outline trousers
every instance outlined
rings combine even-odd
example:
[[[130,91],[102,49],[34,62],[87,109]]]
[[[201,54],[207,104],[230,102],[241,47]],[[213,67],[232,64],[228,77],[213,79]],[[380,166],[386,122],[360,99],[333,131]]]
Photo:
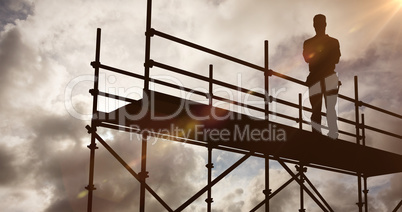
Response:
[[[321,133],[321,114],[322,102],[323,96],[325,101],[327,122],[329,131],[329,134],[338,134],[337,117],[335,106],[336,106],[339,88],[339,81],[338,77],[335,73],[323,79],[309,87],[309,99],[312,106],[311,125],[312,123],[313,132],[317,132]]]

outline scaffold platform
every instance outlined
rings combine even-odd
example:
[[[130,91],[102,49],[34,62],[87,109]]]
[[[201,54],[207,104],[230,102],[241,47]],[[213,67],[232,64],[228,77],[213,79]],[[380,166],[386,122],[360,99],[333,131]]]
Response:
[[[110,126],[123,127],[134,132],[138,131],[147,132],[156,137],[169,140],[185,140],[202,142],[207,146],[219,146],[271,155],[275,158],[282,158],[302,162],[306,165],[312,164],[333,169],[337,169],[353,173],[360,173],[369,177],[402,172],[402,155],[400,155],[339,139],[335,140],[323,135],[316,135],[311,132],[274,122],[268,122],[264,119],[253,117],[216,107],[212,107],[208,105],[158,92],[151,92],[150,98],[142,99],[108,113],[98,112],[99,121]],[[154,118],[149,121],[150,113],[143,111],[146,107],[152,108]],[[196,120],[190,116],[207,117],[204,121]]]

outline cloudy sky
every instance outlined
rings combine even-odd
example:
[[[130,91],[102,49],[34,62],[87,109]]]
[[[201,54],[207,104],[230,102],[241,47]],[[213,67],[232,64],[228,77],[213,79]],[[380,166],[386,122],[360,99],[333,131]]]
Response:
[[[89,152],[87,148],[90,138],[84,127],[89,124],[92,100],[88,90],[92,87],[93,71],[89,64],[94,58],[96,28],[102,28],[102,40],[101,59],[102,63],[137,73],[143,74],[146,1],[132,0],[0,0],[0,135],[0,209],[7,212],[28,211],[85,211],[87,202],[85,187],[88,183]],[[309,71],[301,55],[303,41],[313,35],[312,18],[316,13],[326,14],[328,24],[327,33],[340,41],[342,54],[341,61],[337,68],[342,84],[341,93],[353,97],[353,75],[359,75],[359,95],[363,101],[401,114],[402,92],[400,85],[402,81],[402,0],[304,0],[286,0],[282,1],[264,0],[154,0],[153,15],[153,28],[263,66],[263,40],[270,40],[270,69],[304,80]],[[149,184],[173,209],[206,184],[206,149],[169,142],[157,142],[149,147],[148,169],[150,173]],[[138,208],[139,184],[129,174],[104,148],[100,147],[96,154],[94,211],[134,211]],[[214,63],[216,78],[255,89],[264,87],[259,73],[204,55],[192,50],[155,38],[152,47],[152,58],[204,75],[208,74],[208,64]],[[248,211],[261,201],[264,184],[263,160],[251,158],[213,188],[214,211]],[[309,169],[308,175],[336,211],[356,211],[357,193],[356,178],[313,169]],[[391,211],[402,198],[402,174],[369,178],[370,211]],[[110,144],[135,170],[139,171],[139,143],[128,134],[99,129],[99,132]],[[134,98],[140,98],[141,82],[101,72],[102,88]],[[293,184],[271,200],[272,211],[298,211],[298,188]],[[400,134],[401,120],[391,118],[362,107],[368,124]],[[401,141],[373,133],[368,135],[367,142],[372,146],[402,154]],[[273,78],[272,89],[280,98],[295,100],[299,91],[305,94],[306,89]],[[214,150],[215,177],[242,155]],[[274,190],[290,177],[273,161],[271,184]],[[339,102],[339,116],[352,119],[354,115],[353,106]],[[168,78],[187,86],[201,89],[206,86],[184,78]],[[186,211],[205,211],[204,195],[190,206]],[[162,207],[152,198],[147,198],[147,211],[160,211]],[[99,108],[108,111],[114,109],[118,104],[101,99]],[[150,73],[155,77],[167,79],[167,73],[157,69]],[[319,211],[318,207],[307,197],[306,206],[309,211]],[[354,131],[353,127],[341,125],[344,129]],[[287,114],[293,111],[283,109]],[[303,104],[310,106],[306,99]]]

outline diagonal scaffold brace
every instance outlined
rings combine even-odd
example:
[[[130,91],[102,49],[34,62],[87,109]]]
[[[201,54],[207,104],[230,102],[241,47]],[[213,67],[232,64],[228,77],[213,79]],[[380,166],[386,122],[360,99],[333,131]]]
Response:
[[[292,177],[293,178],[291,178],[276,190],[269,195],[268,200],[272,199],[275,196],[286,187],[292,182],[296,179]],[[251,210],[250,211],[250,212],[254,212],[256,211],[266,203],[267,199],[265,199],[262,201],[256,206]],[[294,176],[297,177],[301,176],[300,175],[300,173],[298,173]]]
[[[221,180],[246,160],[254,153],[252,152],[250,152],[246,154],[236,162],[217,177],[208,185],[207,185],[189,199],[179,207],[174,211],[181,211],[183,210],[189,205],[203,194],[213,186]]]
[[[94,137],[114,156],[116,160],[118,160],[123,167],[137,180],[141,183],[143,176],[141,176],[141,173],[137,173],[112,149],[104,140],[100,135],[93,131],[91,127],[87,125],[86,129],[91,132]],[[173,211],[163,200],[149,185],[144,182],[143,184],[146,190],[153,196],[154,196],[157,201],[168,211]]]
[[[291,170],[283,161],[282,159],[278,158],[275,159],[281,164],[281,165],[292,177],[300,186],[314,201],[323,211],[328,212],[333,212],[333,210],[328,204],[325,200],[319,193],[304,174],[303,175],[303,179],[312,187],[314,192],[318,195],[321,201],[325,203],[324,204],[320,202],[314,194],[314,193],[309,190],[311,189],[308,189],[302,180],[295,174]],[[299,174],[301,173],[300,171]]]

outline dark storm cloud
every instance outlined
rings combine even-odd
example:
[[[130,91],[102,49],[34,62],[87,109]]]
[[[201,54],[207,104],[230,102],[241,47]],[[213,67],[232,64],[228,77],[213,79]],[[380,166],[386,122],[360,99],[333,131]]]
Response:
[[[402,72],[398,70],[402,67],[402,61],[400,58],[402,54],[402,43],[392,43],[393,33],[387,33],[378,38],[359,56],[354,59],[345,60],[341,62],[337,68],[343,85],[340,90],[349,94],[347,95],[353,97],[353,77],[358,75],[359,85],[359,99],[365,102],[375,106],[398,114],[402,113],[400,105],[402,98],[402,89],[400,89],[400,82],[402,82]],[[402,120],[368,108],[361,107],[361,112],[365,114],[365,124],[400,135],[400,128]],[[402,145],[400,141],[388,136],[367,131],[367,143],[381,149],[394,152],[398,154],[402,154]]]
[[[17,106],[17,105],[27,101],[34,97],[28,94],[42,89],[47,83],[47,77],[50,73],[49,67],[46,59],[39,61],[40,55],[30,46],[23,41],[20,30],[17,28],[13,28],[8,31],[1,34],[0,41],[0,97],[9,100],[16,100],[11,103]],[[0,106],[0,110],[4,110],[11,105],[9,101],[1,101]],[[25,109],[19,112],[27,112]],[[22,98],[23,95],[26,98]]]
[[[84,152],[81,147],[81,137],[85,136],[86,131],[83,128],[85,123],[67,116],[51,115],[41,115],[40,112],[28,121],[32,131],[32,139],[29,143],[29,146],[26,164],[20,174],[31,177],[31,183],[39,193],[43,190],[46,189],[53,194],[49,200],[53,203],[49,207],[48,211],[68,211],[74,204],[68,204],[71,199],[71,193],[76,196],[82,188],[77,188],[76,184],[83,185],[76,181],[84,181],[85,172],[84,174],[86,157],[84,157]],[[62,147],[62,145],[67,145],[67,147]]]
[[[81,188],[77,188],[76,185],[83,185],[79,183],[85,180],[83,170],[85,170],[83,153],[79,155],[80,149],[80,140],[77,139],[79,134],[84,134],[85,132],[82,127],[84,123],[74,120],[65,116],[50,115],[42,116],[41,111],[37,109],[38,113],[25,118],[28,125],[24,127],[24,132],[28,132],[30,135],[24,139],[24,145],[16,147],[7,147],[1,144],[0,153],[0,166],[1,170],[0,177],[0,186],[4,188],[8,188],[12,186],[18,181],[18,190],[14,193],[19,194],[19,202],[29,201],[29,195],[23,195],[25,190],[35,190],[37,196],[44,196],[52,194],[46,198],[53,203],[48,211],[72,211],[71,207],[80,203],[70,204],[74,198],[69,198],[69,189],[73,191],[75,197]],[[59,141],[64,139],[64,143],[69,142],[76,144],[64,151],[60,151],[59,145],[64,145]]]
[[[46,184],[51,184],[51,190],[52,194],[51,203],[46,211],[76,211],[86,207],[86,198],[77,198],[78,194],[84,190],[85,183],[87,183],[88,165],[88,158],[89,150],[81,148],[82,140],[89,142],[89,136],[86,136],[85,123],[66,116],[46,116],[33,119],[31,123],[35,136],[30,147],[30,159],[23,173],[35,176],[32,182],[39,191]],[[148,171],[150,172],[149,185],[173,208],[177,207],[185,201],[188,197],[196,192],[192,179],[195,179],[199,164],[197,164],[198,157],[194,157],[194,151],[180,144],[179,143],[158,143],[149,146]],[[94,204],[95,211],[124,211],[137,210],[139,195],[139,184],[103,147],[98,143],[99,149],[96,153],[95,179]],[[114,133],[113,141],[105,139],[133,168],[138,174],[139,170],[140,144],[137,140],[130,140],[129,133]],[[152,198],[147,198],[147,209],[154,211],[162,210],[161,205]],[[67,143],[72,143],[68,147],[62,150],[57,150],[59,146]]]
[[[274,50],[274,52],[270,58],[270,65],[273,70],[293,77],[298,79],[304,81],[308,73],[308,66],[305,62],[302,56],[303,47],[303,43],[310,35],[305,34],[303,35],[293,36],[288,39],[284,39],[278,44]],[[280,80],[282,83],[286,81]],[[273,77],[274,79],[277,77]]]
[[[78,135],[82,131],[77,128],[85,124],[66,116],[53,115],[55,111],[46,111],[33,101],[49,90],[41,90],[42,86],[48,83],[46,75],[51,71],[45,62],[41,62],[36,59],[40,56],[36,50],[23,41],[21,31],[17,27],[2,32],[0,40],[0,97],[2,101],[0,108],[2,112],[0,116],[7,126],[1,129],[2,133],[10,136],[9,144],[14,147],[4,148],[0,151],[2,171],[0,179],[1,187],[8,188],[10,183],[16,180],[20,181],[18,188],[22,191],[35,189],[39,197],[50,190],[57,194],[49,200],[60,203],[61,199],[66,196],[63,175],[59,162],[67,160],[74,161],[81,157],[74,157],[77,147],[70,152],[60,152],[58,145],[63,145],[60,140],[67,140],[79,143]],[[23,145],[15,147],[14,139],[23,140]],[[21,202],[27,201],[30,197],[24,194],[21,198]],[[7,150],[14,154],[2,154]],[[81,167],[76,162],[76,168]],[[77,174],[73,170],[72,174]]]
[[[88,168],[88,158],[89,150],[82,147],[82,142],[87,141],[89,144],[90,139],[84,127],[86,123],[69,116],[47,115],[43,116],[39,115],[32,118],[29,123],[32,128],[32,134],[34,135],[29,147],[29,163],[26,164],[24,172],[27,175],[34,176],[31,182],[39,192],[47,187],[51,195],[50,204],[45,211],[78,211],[86,207],[86,197],[78,198],[78,194],[84,191],[87,182]],[[95,192],[94,207],[97,211],[111,211],[115,210],[122,211],[128,209],[133,202],[127,199],[136,198],[137,194],[135,187],[139,186],[133,178],[128,175],[124,175],[126,172],[116,161],[112,159],[109,153],[102,149],[97,152],[95,184],[97,188]],[[121,138],[117,137],[115,141],[119,142]]]
[[[353,59],[342,60],[337,68],[341,78],[352,82],[353,75],[358,75],[361,89],[362,92],[368,94],[367,91],[370,91],[370,95],[364,96],[366,98],[370,101],[381,99],[380,104],[385,103],[384,105],[378,105],[381,106],[391,106],[393,111],[400,113],[401,111],[399,106],[393,105],[389,105],[389,99],[391,99],[394,104],[399,104],[402,100],[402,91],[399,86],[402,79],[402,73],[400,70],[402,63],[401,57],[402,53],[402,43],[395,43],[394,40],[396,36],[395,34],[399,34],[398,29],[396,29],[380,35],[363,51],[361,55],[358,55]]]
[[[67,198],[63,199],[59,199],[55,201],[47,208],[46,208],[45,212],[71,212],[74,210],[71,207],[69,202]]]
[[[18,172],[15,166],[13,163],[16,159],[14,155],[12,153],[12,148],[8,148],[8,147],[2,144],[1,146],[0,144],[0,171],[1,169],[0,176],[0,185],[7,185],[11,183],[16,181],[18,178]]]
[[[33,14],[33,4],[27,2],[23,0],[1,0],[0,3],[0,31],[2,31],[5,25],[9,23],[15,23],[16,20],[25,20],[28,16]]]
[[[7,32],[1,37],[0,44],[0,63],[2,64],[0,68],[0,85],[3,89],[1,89],[0,94],[3,93],[5,88],[9,87],[12,79],[10,73],[12,68],[20,66],[20,55],[24,53],[26,50],[25,46],[21,44],[21,33],[15,28]]]

